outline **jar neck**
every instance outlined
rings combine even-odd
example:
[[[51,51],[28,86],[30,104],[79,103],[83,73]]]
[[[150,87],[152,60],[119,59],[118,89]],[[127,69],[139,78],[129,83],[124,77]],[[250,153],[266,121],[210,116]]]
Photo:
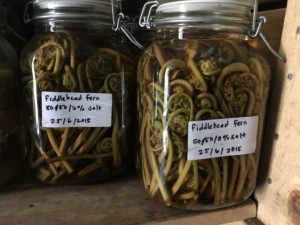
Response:
[[[156,28],[155,40],[182,39],[234,39],[242,41],[248,41],[249,39],[248,35],[244,32],[236,31],[230,31],[230,32],[223,30],[206,29],[194,27],[161,27],[157,29]]]
[[[96,24],[91,23],[87,24],[86,22],[82,21],[69,21],[71,22],[65,21],[42,21],[44,22],[35,23],[35,29],[36,33],[53,32],[64,30],[79,32],[80,32],[86,35],[98,33],[96,34],[104,34],[109,35],[114,33],[112,30],[111,26],[110,26],[106,24],[99,24],[99,22],[95,23]]]

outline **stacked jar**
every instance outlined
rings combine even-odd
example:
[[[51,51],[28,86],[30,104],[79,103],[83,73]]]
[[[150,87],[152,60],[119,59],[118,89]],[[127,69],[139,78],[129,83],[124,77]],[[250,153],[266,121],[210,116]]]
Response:
[[[131,53],[122,43],[119,34],[112,31],[112,8],[109,0],[34,0],[33,5],[33,16],[30,20],[35,26],[36,34],[23,50],[21,56],[21,66],[23,90],[28,129],[32,138],[32,146],[29,152],[30,158],[30,164],[39,180],[49,183],[83,183],[100,181],[124,172],[128,165],[128,128],[131,122],[133,104],[132,98],[134,83],[134,64]]]
[[[18,174],[24,162],[24,152],[22,137],[22,128],[20,118],[19,89],[20,85],[18,63],[17,55],[14,49],[6,39],[0,34],[0,104],[0,117],[1,121],[0,126],[0,185],[7,183],[15,178]],[[0,30],[5,23],[5,20],[7,12],[6,8],[3,8],[0,3]]]
[[[257,51],[248,44],[248,32],[251,28],[252,15],[251,17],[252,0],[225,0],[221,1],[213,0],[188,0],[184,1],[175,1],[159,4],[156,10],[155,24],[156,36],[154,41],[144,52],[139,61],[138,70],[139,102],[138,106],[140,153],[141,171],[145,187],[150,196],[160,202],[167,205],[194,210],[203,210],[214,209],[237,204],[245,200],[253,193],[256,183],[258,161],[267,99],[269,88],[270,72],[268,63]]]

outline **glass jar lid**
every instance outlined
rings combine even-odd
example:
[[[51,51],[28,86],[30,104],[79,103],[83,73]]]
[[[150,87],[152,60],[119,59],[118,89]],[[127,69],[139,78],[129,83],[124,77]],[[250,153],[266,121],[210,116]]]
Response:
[[[159,27],[160,26],[187,26],[196,23],[202,27],[206,27],[211,29],[215,29],[238,30],[248,31],[251,23],[251,10],[253,7],[252,0],[182,0],[178,1],[173,1],[169,2],[163,1],[165,3],[160,3],[156,11],[155,25]]]
[[[33,14],[31,20],[31,22],[35,23],[48,21],[49,22],[53,21],[58,22],[74,22],[78,21],[91,23],[93,24],[112,25],[112,9],[110,0],[34,0],[32,4],[33,4]],[[117,9],[117,4],[113,6]]]

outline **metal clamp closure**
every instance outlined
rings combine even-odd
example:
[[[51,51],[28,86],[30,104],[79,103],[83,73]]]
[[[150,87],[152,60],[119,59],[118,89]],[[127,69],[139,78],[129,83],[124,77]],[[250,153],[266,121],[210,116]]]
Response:
[[[264,42],[271,53],[280,60],[284,62],[286,62],[286,58],[281,55],[274,50],[266,38],[261,31],[262,26],[267,22],[267,21],[266,17],[262,16],[261,15],[258,19],[257,17],[258,5],[258,0],[253,0],[253,16],[252,21],[251,28],[248,33],[249,37],[254,38],[258,37],[259,36],[263,41]]]
[[[157,7],[159,3],[158,1],[148,1],[150,2],[146,2],[143,7],[139,18],[139,26],[141,27],[145,27],[145,26],[149,29],[154,26],[154,24],[151,20],[151,14],[154,9],[157,8]],[[146,14],[146,10],[148,6],[149,7],[148,11]]]
[[[119,31],[123,32],[128,39],[136,46],[142,50],[144,49],[144,46],[139,43],[132,34],[126,27],[124,24],[125,15],[122,12],[122,8],[121,1],[119,0],[117,0],[118,2],[120,12],[116,15],[114,5],[115,0],[111,0],[112,14],[112,30],[115,31]]]
[[[26,3],[24,11],[23,20],[25,24],[27,24],[31,22],[31,17],[28,12],[28,10],[31,4],[32,6],[34,1],[30,1]]]
[[[118,31],[120,28],[121,24],[123,21],[125,17],[123,13],[120,12],[117,17],[117,20],[114,24],[113,22],[112,29],[114,31]]]

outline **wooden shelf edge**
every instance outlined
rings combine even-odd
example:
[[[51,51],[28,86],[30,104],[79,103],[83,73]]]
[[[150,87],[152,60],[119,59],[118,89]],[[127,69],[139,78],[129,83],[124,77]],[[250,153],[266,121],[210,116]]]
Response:
[[[103,225],[116,224],[128,225],[139,224],[157,224],[162,225],[166,224],[205,225],[215,225],[229,223],[236,221],[242,221],[256,216],[256,205],[254,201],[250,199],[237,206],[219,210],[206,212],[194,212],[171,208],[158,204],[148,197],[144,190],[142,182],[135,177],[130,176],[114,181],[96,185],[51,186],[42,186],[12,190],[0,193],[0,218],[1,224],[20,225],[34,225],[39,224],[48,225],[52,224],[61,225],[70,224],[83,225],[90,224],[88,225],[99,224]]]

